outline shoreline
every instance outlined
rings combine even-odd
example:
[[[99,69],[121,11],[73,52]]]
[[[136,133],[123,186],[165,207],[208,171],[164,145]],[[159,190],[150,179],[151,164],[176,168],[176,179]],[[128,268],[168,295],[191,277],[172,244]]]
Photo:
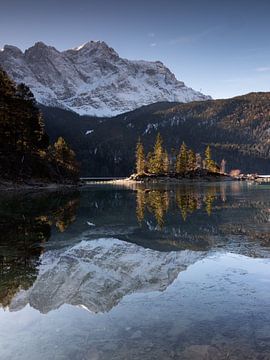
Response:
[[[120,184],[118,185],[125,184],[177,184],[186,183],[193,182],[191,183],[200,182],[204,182],[227,181],[238,181],[238,180],[226,174],[209,173],[202,176],[195,175],[179,177],[169,176],[156,176],[145,174],[142,175],[134,174],[124,179],[120,179],[112,180],[105,183],[112,184]]]
[[[251,179],[247,177],[238,178],[225,174],[213,173],[209,173],[200,176],[192,174],[188,174],[188,176],[177,177],[171,176],[160,176],[149,174],[137,175],[139,174],[133,174],[128,177],[119,179],[105,180],[101,177],[98,181],[98,177],[94,180],[85,181],[81,180],[76,183],[52,183],[39,181],[19,182],[6,181],[0,180],[0,193],[4,191],[47,191],[77,189],[84,188],[93,185],[135,185],[142,184],[157,185],[161,184],[168,185],[177,185],[181,184],[205,182],[206,183],[216,182],[249,181],[260,182],[255,179]]]
[[[52,190],[71,189],[78,188],[82,186],[80,182],[78,184],[58,183],[50,183],[34,181],[17,183],[10,181],[1,181],[0,179],[0,193],[6,191],[33,191]]]

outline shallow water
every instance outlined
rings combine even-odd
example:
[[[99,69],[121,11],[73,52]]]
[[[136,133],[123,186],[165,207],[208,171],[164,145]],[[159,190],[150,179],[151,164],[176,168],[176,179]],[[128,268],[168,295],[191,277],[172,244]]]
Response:
[[[205,183],[176,186],[128,187],[93,185],[78,192],[8,193],[0,193],[0,359],[194,359],[270,359],[270,186],[238,183]]]

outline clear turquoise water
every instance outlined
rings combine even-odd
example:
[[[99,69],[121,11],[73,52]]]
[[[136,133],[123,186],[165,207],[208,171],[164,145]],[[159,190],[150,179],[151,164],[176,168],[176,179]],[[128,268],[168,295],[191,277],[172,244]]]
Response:
[[[24,194],[4,193],[0,195],[0,359],[228,359],[270,359],[270,187],[243,183],[202,183],[171,187],[151,187],[137,186],[132,188],[96,185],[85,188],[79,192],[33,193]]]

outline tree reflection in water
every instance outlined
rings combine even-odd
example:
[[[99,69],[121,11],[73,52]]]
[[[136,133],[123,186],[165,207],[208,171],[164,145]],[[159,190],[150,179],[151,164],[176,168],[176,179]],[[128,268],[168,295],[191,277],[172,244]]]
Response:
[[[219,188],[215,186],[209,186],[204,192],[200,192],[194,187],[183,187],[172,190],[156,189],[137,189],[137,194],[136,198],[137,202],[136,213],[138,222],[141,224],[146,215],[146,211],[154,215],[158,226],[162,229],[165,217],[170,207],[176,207],[180,210],[181,218],[186,222],[187,217],[199,209],[204,208],[209,217],[211,215],[214,202],[217,198],[219,192],[222,201],[226,202],[226,195],[224,187],[221,192]]]
[[[78,193],[74,192],[65,193],[47,193],[27,195],[15,195],[13,194],[1,195],[0,214],[0,304],[3,307],[7,307],[14,296],[21,289],[27,290],[32,285],[37,276],[40,256],[44,250],[44,246],[51,236],[52,225],[62,232],[75,220],[76,211],[79,205],[79,200]]]

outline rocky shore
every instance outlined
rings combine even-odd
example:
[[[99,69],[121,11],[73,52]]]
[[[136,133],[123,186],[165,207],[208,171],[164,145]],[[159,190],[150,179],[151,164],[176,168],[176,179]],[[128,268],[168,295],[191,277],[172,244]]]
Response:
[[[149,183],[147,182],[160,183],[176,183],[188,181],[231,181],[235,179],[227,174],[223,174],[209,171],[204,169],[198,169],[200,170],[190,171],[180,175],[175,173],[161,174],[150,174],[146,173],[138,174],[133,174],[128,178],[121,181],[132,182],[143,182]]]

